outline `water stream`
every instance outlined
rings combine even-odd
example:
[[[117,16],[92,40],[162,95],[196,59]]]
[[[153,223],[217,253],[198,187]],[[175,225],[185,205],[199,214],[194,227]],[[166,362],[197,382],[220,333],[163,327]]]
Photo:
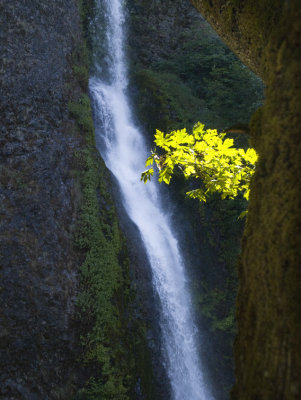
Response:
[[[125,209],[133,222],[137,225],[146,249],[152,270],[153,284],[160,300],[160,323],[165,354],[163,362],[166,368],[172,390],[172,400],[212,400],[202,370],[202,366],[198,355],[199,335],[192,316],[192,307],[184,265],[174,233],[167,214],[161,206],[160,194],[156,185],[152,183],[144,184],[140,181],[140,175],[144,168],[144,162],[147,156],[147,149],[142,134],[134,124],[127,96],[127,67],[124,49],[125,45],[125,32],[126,20],[123,0],[98,0],[95,20],[97,25],[98,17],[105,21],[105,31],[100,27],[95,29],[94,47],[93,51],[95,55],[94,66],[95,73],[90,80],[90,91],[93,101],[97,141],[99,150],[106,164],[118,181]],[[96,47],[102,46],[105,41],[106,55]]]

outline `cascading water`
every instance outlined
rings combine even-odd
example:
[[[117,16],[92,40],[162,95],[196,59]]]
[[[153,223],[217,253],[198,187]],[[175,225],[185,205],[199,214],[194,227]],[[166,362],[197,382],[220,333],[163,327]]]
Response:
[[[138,228],[145,246],[152,270],[153,284],[160,300],[160,323],[165,354],[165,363],[171,386],[173,400],[211,400],[203,374],[198,354],[198,333],[191,314],[192,307],[187,286],[183,262],[168,217],[160,205],[160,198],[156,185],[152,183],[145,185],[140,182],[140,174],[144,167],[144,161],[147,156],[146,146],[139,130],[134,126],[126,95],[127,81],[127,71],[124,52],[124,18],[123,0],[97,0],[96,5],[96,16],[94,48],[95,60],[95,74],[90,80],[90,90],[93,101],[97,141],[99,150],[107,166],[118,180],[125,208],[129,216]],[[97,17],[105,15],[106,25],[106,57],[100,61],[97,47],[103,40],[103,34],[97,34]],[[107,68],[102,66],[107,63]]]

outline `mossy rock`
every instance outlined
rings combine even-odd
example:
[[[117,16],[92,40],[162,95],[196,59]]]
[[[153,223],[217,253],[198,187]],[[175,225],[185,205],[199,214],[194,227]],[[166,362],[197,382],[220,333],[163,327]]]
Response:
[[[301,17],[300,1],[296,0],[288,2],[268,0],[263,2],[247,0],[243,2],[231,1],[207,1],[192,0],[192,2],[204,15],[221,36],[246,64],[263,77],[267,85],[265,102],[260,111],[256,113],[251,123],[251,135],[259,155],[259,161],[252,185],[249,212],[243,243],[242,257],[239,266],[240,287],[238,301],[238,336],[235,344],[237,381],[233,393],[233,399],[249,398],[297,400],[301,395],[300,379],[297,372],[301,369],[301,355],[300,336],[301,326],[300,303],[301,257],[300,238],[301,214],[300,210],[301,182],[296,179],[300,170],[300,132],[301,118],[300,114],[301,102],[300,96],[301,78],[299,68],[301,57],[300,51]]]

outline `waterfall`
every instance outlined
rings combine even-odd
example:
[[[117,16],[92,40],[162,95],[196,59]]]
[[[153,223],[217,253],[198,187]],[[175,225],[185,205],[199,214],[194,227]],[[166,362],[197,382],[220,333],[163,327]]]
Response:
[[[153,286],[160,300],[160,324],[162,332],[162,342],[165,350],[164,361],[172,390],[172,400],[211,400],[202,371],[202,366],[198,355],[199,335],[192,316],[192,306],[183,261],[168,216],[160,204],[160,195],[156,184],[151,182],[146,184],[140,182],[140,175],[144,168],[144,162],[147,156],[147,150],[142,134],[134,124],[127,98],[127,69],[124,51],[125,29],[125,12],[122,0],[97,0],[94,33],[94,74],[91,78],[89,86],[93,102],[96,133],[98,148],[106,164],[118,181],[124,206],[131,220],[137,225],[146,249],[152,270]],[[105,41],[106,55],[97,46],[102,46]],[[101,25],[98,20],[105,16]],[[105,22],[105,31],[102,30]]]

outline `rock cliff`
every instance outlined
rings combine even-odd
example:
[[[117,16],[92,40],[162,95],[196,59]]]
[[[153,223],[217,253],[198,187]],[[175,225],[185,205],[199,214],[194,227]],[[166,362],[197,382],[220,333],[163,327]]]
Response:
[[[72,83],[72,69],[68,60],[75,45],[80,39],[79,14],[75,0],[45,1],[13,1],[1,0],[0,5],[1,30],[0,34],[1,60],[0,84],[1,88],[1,145],[0,149],[1,171],[1,221],[0,228],[1,250],[1,340],[1,378],[0,391],[2,399],[45,399],[66,398],[75,383],[74,360],[75,356],[74,335],[72,324],[80,255],[73,246],[73,234],[79,203],[78,183],[74,177],[74,153],[82,147],[82,137],[76,134],[74,122],[70,119],[68,109],[68,83]]]

